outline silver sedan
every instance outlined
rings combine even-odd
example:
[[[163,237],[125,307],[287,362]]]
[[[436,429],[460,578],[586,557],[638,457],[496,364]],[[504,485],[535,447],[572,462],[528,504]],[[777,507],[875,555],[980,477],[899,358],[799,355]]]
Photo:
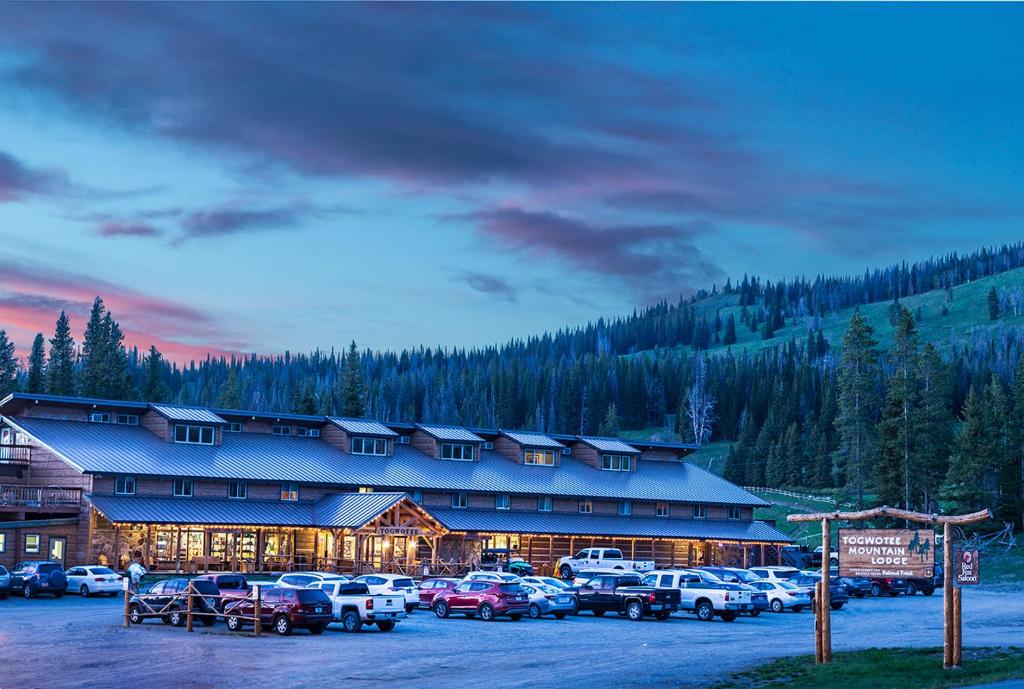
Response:
[[[521,584],[522,588],[526,591],[529,597],[529,614],[531,618],[538,619],[547,614],[551,614],[558,619],[562,619],[576,610],[575,597],[571,594],[551,586],[538,584]]]

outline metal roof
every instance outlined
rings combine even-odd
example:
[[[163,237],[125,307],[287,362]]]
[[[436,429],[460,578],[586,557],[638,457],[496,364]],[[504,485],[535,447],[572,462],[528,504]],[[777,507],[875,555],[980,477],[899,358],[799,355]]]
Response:
[[[14,392],[0,400],[0,406],[6,406],[13,401],[38,402],[67,405],[92,406],[133,409],[144,410],[148,409],[148,404],[144,402],[113,400],[98,398],[63,396],[36,393]]]
[[[579,440],[584,443],[602,452],[626,453],[631,454],[637,454],[641,451],[616,438],[594,437],[590,437],[580,436]]]
[[[234,418],[257,419],[265,421],[293,421],[303,423],[309,423],[322,425],[326,422],[326,418],[321,415],[312,415],[267,411],[258,411],[231,409],[211,408],[210,411],[224,418],[230,417]]]
[[[494,511],[431,508],[430,513],[452,531],[500,533],[518,533],[615,537],[692,538],[714,540],[736,540],[762,542],[792,542],[791,538],[766,523],[757,521],[659,518],[655,517],[631,517],[532,512]]]
[[[158,414],[171,421],[223,425],[227,423],[224,419],[206,408],[181,406],[160,404],[150,404],[149,407]]]
[[[509,438],[520,445],[530,447],[559,449],[565,447],[563,444],[546,435],[536,433],[517,431],[511,431],[501,430],[500,434]]]
[[[458,441],[478,443],[484,442],[484,439],[465,428],[454,426],[447,426],[416,424],[416,428],[421,430],[439,440],[450,441]]]
[[[358,419],[335,417],[328,417],[328,421],[350,434],[397,438],[399,434],[382,424],[374,420]]]
[[[433,459],[409,445],[396,444],[391,457],[350,455],[322,440],[257,433],[224,433],[222,445],[211,446],[168,443],[141,426],[100,424],[40,418],[3,417],[10,423],[81,471],[88,473],[231,479],[258,481],[291,481],[397,490],[456,490],[518,494],[764,506],[769,503],[711,473],[685,462],[639,462],[636,472],[605,472],[567,455],[556,468],[519,464],[492,451],[482,450],[479,461],[462,462]]]
[[[314,504],[314,521],[316,525],[337,528],[360,528],[408,496],[404,493],[375,493],[344,493],[325,496]]]

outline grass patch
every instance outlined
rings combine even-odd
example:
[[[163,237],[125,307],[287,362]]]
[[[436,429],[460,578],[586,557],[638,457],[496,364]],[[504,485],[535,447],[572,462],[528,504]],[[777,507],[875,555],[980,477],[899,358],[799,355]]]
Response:
[[[982,553],[980,558],[981,566],[981,579],[982,585],[1003,584],[1020,584],[1024,578],[1024,548],[1020,543],[1022,536],[1018,534],[1018,546],[1004,553],[999,545],[990,546],[986,552]]]
[[[712,685],[712,689],[819,689],[823,687],[834,687],[844,689],[941,689],[974,685],[1024,677],[1024,647],[964,649],[962,669],[952,671],[942,670],[942,648],[916,649],[869,649],[860,651],[836,653],[832,665],[813,665],[813,656],[800,656],[776,660],[751,670],[735,674],[729,679]]]

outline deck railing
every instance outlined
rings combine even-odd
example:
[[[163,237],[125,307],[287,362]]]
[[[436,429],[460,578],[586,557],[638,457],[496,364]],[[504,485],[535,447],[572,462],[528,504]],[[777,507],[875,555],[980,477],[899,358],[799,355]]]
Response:
[[[41,508],[80,507],[82,500],[82,490],[77,488],[43,487],[12,485],[0,485],[0,506],[7,506]]]
[[[32,446],[28,445],[22,445],[0,444],[0,464],[28,465],[30,463]]]

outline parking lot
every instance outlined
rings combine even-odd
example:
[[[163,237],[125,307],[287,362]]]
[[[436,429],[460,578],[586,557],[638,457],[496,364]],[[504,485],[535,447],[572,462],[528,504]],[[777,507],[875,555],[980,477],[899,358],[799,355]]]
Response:
[[[587,614],[558,621],[553,619],[485,622],[457,617],[441,621],[428,611],[417,611],[388,635],[372,630],[346,635],[334,624],[321,637],[298,631],[288,638],[269,634],[260,639],[228,633],[222,621],[210,629],[198,626],[193,634],[152,621],[125,630],[121,625],[122,599],[65,597],[61,601],[49,598],[0,600],[0,688],[129,686],[135,687],[248,687],[255,681],[272,688],[307,687],[324,680],[373,687],[410,683],[417,687],[436,687],[647,686],[698,687],[736,670],[779,656],[813,652],[812,615],[807,611],[702,623],[691,615],[677,614],[665,622],[632,622],[614,615],[599,619]],[[927,596],[855,600],[832,616],[835,650],[880,646],[937,646],[942,644],[942,592]],[[1024,644],[1024,603],[1017,588],[964,590],[965,642],[966,646]]]

